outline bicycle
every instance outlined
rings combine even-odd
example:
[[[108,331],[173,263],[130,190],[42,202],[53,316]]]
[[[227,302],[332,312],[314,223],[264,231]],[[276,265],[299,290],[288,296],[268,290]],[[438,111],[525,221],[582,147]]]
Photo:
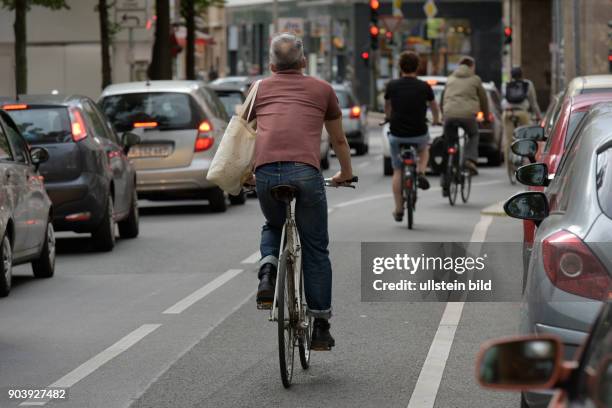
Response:
[[[273,303],[270,312],[269,321],[277,321],[277,329],[279,353],[279,365],[282,383],[285,388],[290,387],[293,376],[294,356],[295,348],[299,349],[300,364],[305,371],[310,365],[311,344],[313,325],[313,317],[307,315],[307,306],[304,294],[304,284],[299,234],[295,217],[294,200],[298,191],[297,187],[290,185],[278,185],[271,189],[272,196],[277,200],[284,203],[286,207],[286,220],[282,230],[281,239],[280,255]],[[330,179],[325,179],[325,185],[329,187],[345,187],[356,188],[351,184],[357,182],[359,178],[355,177],[351,180],[341,184],[336,184]]]
[[[400,153],[402,165],[401,172],[402,177],[401,181],[402,189],[402,195],[407,214],[407,223],[408,229],[413,229],[414,213],[416,210],[416,206],[418,186],[418,182],[417,178],[418,172],[418,155],[414,145],[409,143],[400,144]]]
[[[523,158],[513,153],[510,147],[512,143],[515,140],[513,136],[512,141],[508,141],[505,150],[506,156],[505,158],[508,177],[511,185],[515,185],[517,181],[516,178],[515,173],[518,168],[523,165]],[[513,131],[519,127],[519,117],[515,115],[516,108],[506,109],[506,110],[510,115],[509,117],[513,125]]]
[[[445,183],[448,189],[448,199],[451,206],[455,205],[459,188],[461,189],[461,196],[463,203],[467,203],[471,192],[471,183],[472,173],[464,166],[463,148],[465,136],[461,131],[458,131],[458,137],[450,143],[447,149],[448,156],[445,177]]]

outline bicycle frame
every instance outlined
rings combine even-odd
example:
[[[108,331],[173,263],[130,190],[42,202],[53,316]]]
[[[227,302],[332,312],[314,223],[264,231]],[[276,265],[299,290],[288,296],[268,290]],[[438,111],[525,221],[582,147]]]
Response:
[[[295,292],[295,296],[297,300],[297,312],[301,322],[303,321],[302,317],[305,316],[304,303],[304,299],[302,299],[302,292],[298,288],[303,285],[302,260],[301,246],[297,226],[294,215],[295,213],[295,199],[291,203],[286,206],[286,220],[282,230],[281,239],[281,244],[279,254],[283,254],[285,249],[289,249],[287,262],[291,267],[293,286]],[[278,321],[278,295],[279,285],[276,285],[269,321]],[[289,280],[289,269],[287,272]],[[296,281],[300,286],[295,285]]]

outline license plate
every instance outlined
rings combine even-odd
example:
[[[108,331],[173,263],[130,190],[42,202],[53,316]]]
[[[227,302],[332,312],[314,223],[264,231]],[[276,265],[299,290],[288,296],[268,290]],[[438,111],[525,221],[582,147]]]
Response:
[[[171,145],[167,144],[146,144],[144,145],[137,145],[130,148],[129,152],[128,157],[133,158],[142,158],[161,157],[165,157],[169,156],[172,150]]]

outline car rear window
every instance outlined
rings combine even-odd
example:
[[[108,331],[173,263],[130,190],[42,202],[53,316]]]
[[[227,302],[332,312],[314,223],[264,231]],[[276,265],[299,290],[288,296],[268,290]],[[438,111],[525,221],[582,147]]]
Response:
[[[157,122],[157,129],[164,130],[196,129],[202,118],[195,103],[190,95],[183,93],[157,92],[135,93],[106,96],[101,102],[102,109],[117,131],[124,132],[133,129],[134,122]]]
[[[58,107],[34,107],[30,106],[28,109],[20,110],[11,110],[7,111],[29,144],[67,143],[72,141],[71,132],[71,124],[67,107],[62,106]]]
[[[352,107],[356,103],[354,103],[353,99],[349,93],[344,91],[338,90],[336,93],[338,100],[340,108],[344,109]]]
[[[597,187],[598,199],[601,210],[610,218],[612,218],[612,148],[605,150],[598,154],[597,159],[596,186]]]
[[[243,98],[241,92],[235,92],[217,91],[217,94],[223,105],[228,116],[234,115],[235,111],[235,106],[243,104]]]

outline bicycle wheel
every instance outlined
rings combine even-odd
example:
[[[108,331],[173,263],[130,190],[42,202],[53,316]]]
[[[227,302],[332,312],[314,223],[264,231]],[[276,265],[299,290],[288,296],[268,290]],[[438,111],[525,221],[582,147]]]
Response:
[[[411,188],[406,188],[406,193],[405,191],[406,198],[405,198],[407,214],[407,225],[408,229],[412,229],[413,225],[414,217],[413,193]]]
[[[468,200],[471,192],[471,177],[472,177],[470,172],[464,170],[463,173],[462,177],[461,192],[461,196],[463,203],[467,203]]]
[[[278,343],[280,372],[283,385],[286,388],[290,387],[293,373],[294,357],[294,328],[292,320],[292,311],[291,302],[294,292],[290,286],[293,278],[290,273],[291,269],[288,263],[288,250],[284,250],[279,262],[277,282],[278,292],[277,299],[278,315],[277,319],[278,329]]]
[[[454,206],[457,198],[459,187],[458,188],[459,179],[459,170],[458,155],[454,154],[449,156],[449,160],[447,169],[448,191],[448,195],[449,203]]]
[[[304,286],[303,279],[304,281],[303,270],[301,270],[300,277],[301,277],[300,290],[300,297],[302,300],[302,310],[304,314],[301,318],[303,324],[298,339],[300,363],[304,370],[308,369],[310,364],[312,331],[313,329],[313,317],[306,314],[307,306],[305,299]]]

